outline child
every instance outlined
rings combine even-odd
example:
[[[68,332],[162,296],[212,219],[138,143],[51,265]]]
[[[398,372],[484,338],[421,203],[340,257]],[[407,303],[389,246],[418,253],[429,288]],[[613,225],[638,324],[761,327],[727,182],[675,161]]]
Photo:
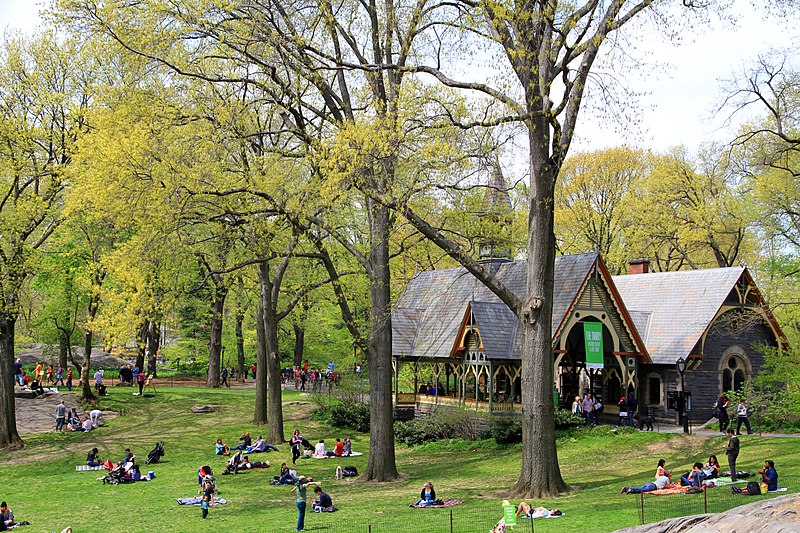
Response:
[[[212,479],[208,479],[212,476],[205,476],[203,486],[204,492],[201,501],[202,518],[206,519],[208,515],[208,511],[209,507],[213,501],[213,497],[215,490],[214,483]]]

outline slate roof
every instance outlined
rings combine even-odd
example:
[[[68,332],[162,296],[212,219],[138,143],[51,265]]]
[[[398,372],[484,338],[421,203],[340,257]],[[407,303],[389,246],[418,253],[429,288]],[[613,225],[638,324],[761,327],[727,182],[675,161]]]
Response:
[[[505,325],[501,328],[485,328],[480,330],[487,348],[487,357],[495,359],[519,358],[519,352],[515,319],[512,332],[509,320],[514,316],[501,300],[463,268],[455,268],[421,272],[413,278],[401,296],[392,312],[393,324],[393,355],[416,358],[446,358],[450,356],[468,305],[472,305],[476,313],[476,323],[498,319]],[[554,335],[598,257],[597,252],[557,257],[555,265],[554,294],[552,328]],[[524,297],[526,290],[527,262],[501,262],[496,275],[507,287],[520,297]],[[421,313],[413,323],[416,328],[415,340],[409,343],[410,332],[401,330],[404,324],[409,325],[409,314],[408,310],[416,310]],[[499,345],[504,346],[504,352],[494,348],[495,344],[488,342],[493,334]],[[498,329],[494,333],[488,329]]]
[[[679,357],[687,358],[744,272],[744,267],[724,268],[614,276],[613,281],[628,309],[654,363],[661,364],[674,364]]]

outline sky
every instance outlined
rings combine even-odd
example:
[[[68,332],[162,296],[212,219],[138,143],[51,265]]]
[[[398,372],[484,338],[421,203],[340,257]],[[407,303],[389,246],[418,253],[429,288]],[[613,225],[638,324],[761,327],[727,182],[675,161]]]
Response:
[[[712,20],[709,24],[698,26],[683,36],[680,46],[653,35],[646,35],[636,43],[637,58],[655,66],[655,72],[642,76],[635,72],[623,75],[626,86],[643,93],[632,113],[638,118],[637,123],[624,123],[622,128],[609,122],[591,108],[583,108],[572,149],[589,150],[624,144],[662,151],[682,144],[694,153],[706,141],[724,142],[732,137],[735,126],[724,126],[726,113],[711,114],[720,101],[726,86],[724,80],[732,79],[761,54],[773,47],[785,47],[797,40],[791,30],[797,21],[765,19],[763,13],[753,7],[753,0],[735,0],[732,12],[739,21],[735,23]],[[39,24],[38,11],[45,2],[41,0],[0,0],[0,29],[15,28],[30,32]]]

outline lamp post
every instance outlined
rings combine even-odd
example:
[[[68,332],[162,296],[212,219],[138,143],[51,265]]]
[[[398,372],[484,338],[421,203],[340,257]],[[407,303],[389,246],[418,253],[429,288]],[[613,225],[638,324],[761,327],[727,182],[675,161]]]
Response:
[[[679,399],[679,416],[681,417],[683,424],[683,429],[684,433],[689,433],[688,417],[686,415],[686,404],[685,385],[684,376],[686,368],[686,360],[681,356],[676,362],[676,366],[681,378],[681,393]]]

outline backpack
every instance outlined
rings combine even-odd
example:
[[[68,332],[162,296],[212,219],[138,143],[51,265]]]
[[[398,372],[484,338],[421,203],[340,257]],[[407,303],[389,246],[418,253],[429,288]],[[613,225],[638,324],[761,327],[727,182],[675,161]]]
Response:
[[[758,482],[752,481],[747,483],[747,487],[748,495],[760,495],[761,493],[760,485]]]
[[[344,477],[351,477],[358,476],[358,472],[355,466],[345,466],[342,471],[343,478]]]

